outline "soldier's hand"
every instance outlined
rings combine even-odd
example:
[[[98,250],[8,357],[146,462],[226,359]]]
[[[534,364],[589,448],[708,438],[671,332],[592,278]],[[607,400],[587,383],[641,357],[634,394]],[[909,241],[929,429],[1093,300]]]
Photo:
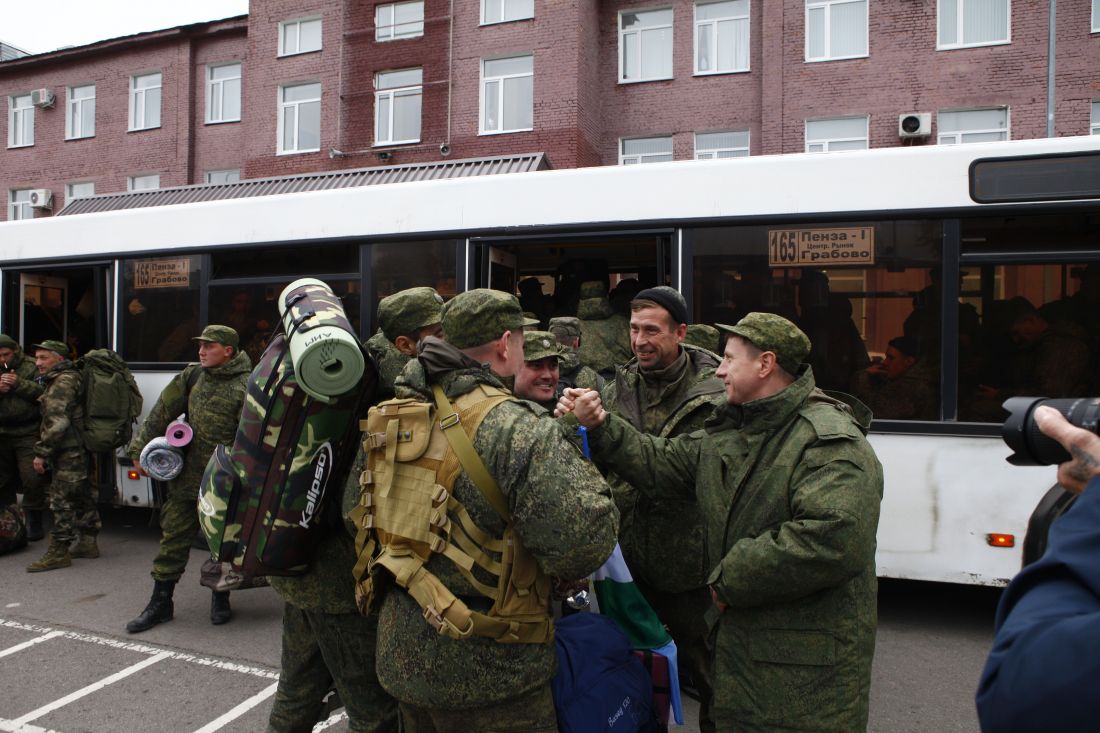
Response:
[[[587,390],[581,388],[565,388],[555,407],[554,414],[555,417],[560,417],[573,411],[575,398]]]
[[[603,408],[599,393],[594,390],[584,390],[581,394],[575,397],[573,407],[573,412],[580,424],[587,428],[593,428],[602,426],[606,419],[607,413]]]
[[[1060,443],[1071,454],[1072,460],[1061,464],[1058,469],[1058,481],[1066,489],[1075,493],[1081,493],[1089,481],[1100,474],[1100,437],[1090,431],[1073,426],[1059,411],[1047,406],[1040,406],[1034,412],[1035,421],[1041,432]]]
[[[34,470],[37,474],[41,475],[45,474],[46,470],[46,460],[41,457],[35,457],[33,460],[33,466]]]

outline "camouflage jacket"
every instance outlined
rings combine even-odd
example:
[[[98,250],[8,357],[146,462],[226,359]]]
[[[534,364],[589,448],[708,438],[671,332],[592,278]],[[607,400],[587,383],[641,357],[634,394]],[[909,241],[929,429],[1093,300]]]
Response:
[[[557,422],[529,402],[505,401],[489,411],[473,437],[473,445],[508,501],[516,532],[546,574],[566,578],[583,578],[597,569],[613,551],[619,520],[608,487],[598,472],[565,437]],[[457,641],[440,635],[424,621],[419,604],[400,588],[392,587],[384,596],[380,611],[376,670],[383,687],[399,700],[426,707],[452,709],[478,707],[514,697],[549,682],[556,662],[554,644],[502,644],[479,636]],[[501,387],[499,378],[444,341],[429,340],[418,359],[410,362],[396,385],[397,396],[430,400],[429,383],[439,383],[451,400],[482,384]],[[498,538],[505,530],[502,520],[463,472],[455,482],[454,493],[480,528]],[[486,612],[492,601],[479,595],[447,559],[434,555],[425,566],[473,609]]]
[[[41,416],[39,400],[44,391],[43,386],[37,380],[38,372],[33,359],[28,358],[20,347],[16,347],[14,359],[7,365],[19,378],[13,389],[5,393],[0,393],[0,437],[8,437],[38,435]]]
[[[748,731],[864,731],[867,725],[870,676],[876,625],[876,535],[883,482],[881,466],[863,434],[870,416],[861,404],[858,412],[816,389],[811,369],[803,367],[797,380],[777,394],[739,406],[721,405],[707,423],[707,429],[669,439],[643,436],[614,414],[590,436],[595,457],[648,493],[698,498],[706,526],[709,555],[718,562],[707,581],[728,608],[719,615],[715,652],[715,702],[732,729]]]
[[[618,365],[627,363],[632,357],[629,330],[629,319],[625,316],[615,312],[606,297],[580,300],[577,316],[580,321],[582,335],[579,348],[577,352],[580,362],[601,374],[609,374]]]
[[[83,419],[82,392],[82,378],[72,361],[65,359],[38,378],[43,387],[43,391],[39,398],[41,409],[41,423],[39,437],[33,448],[35,456],[50,459],[61,450],[80,447],[82,443],[75,421]]]
[[[559,381],[555,397],[559,399],[564,389],[576,387],[602,391],[607,381],[591,368],[581,363],[579,357],[576,352],[566,349],[560,359],[559,372]]]
[[[390,341],[379,331],[369,338],[364,345],[369,354],[376,362],[379,374],[378,387],[378,400],[381,401],[392,398],[394,394],[394,384],[411,357],[401,353],[394,344]]]
[[[922,361],[918,362],[893,382],[873,375],[864,370],[857,373],[852,388],[852,393],[871,409],[875,419],[938,420],[937,377]]]
[[[240,350],[226,364],[206,370],[197,364],[190,364],[168,383],[128,447],[129,456],[136,461],[145,445],[154,438],[163,435],[169,423],[186,411],[188,421],[194,432],[194,438],[185,450],[184,466],[179,476],[170,483],[170,488],[196,492],[209,459],[218,444],[232,445],[245,397],[247,382],[252,366],[248,354]],[[194,370],[202,371],[188,394],[188,383]]]
[[[620,545],[632,574],[658,590],[678,592],[703,586],[710,570],[704,539],[704,527],[695,498],[656,498],[639,492],[613,473],[608,478],[621,514]],[[662,437],[671,437],[700,429],[724,395],[723,384],[713,376],[719,363],[712,352],[685,344],[678,359],[666,369],[648,373],[640,371],[636,359],[617,369],[614,381],[608,384],[602,395],[606,409],[625,418],[638,431]]]

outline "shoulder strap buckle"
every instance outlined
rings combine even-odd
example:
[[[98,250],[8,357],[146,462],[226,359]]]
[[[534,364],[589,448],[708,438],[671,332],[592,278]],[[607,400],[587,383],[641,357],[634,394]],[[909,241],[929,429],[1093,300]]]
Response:
[[[460,418],[457,412],[453,412],[446,416],[442,417],[439,421],[440,428],[443,430],[447,430],[459,424],[460,422]]]

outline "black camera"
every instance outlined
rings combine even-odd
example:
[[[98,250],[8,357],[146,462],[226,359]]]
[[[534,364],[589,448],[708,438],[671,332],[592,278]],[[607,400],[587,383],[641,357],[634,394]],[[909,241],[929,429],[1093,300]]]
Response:
[[[1041,433],[1034,419],[1034,409],[1042,405],[1048,406],[1061,412],[1071,424],[1100,435],[1100,398],[1077,398],[1051,399],[1040,397],[1013,397],[1004,402],[1003,407],[1009,414],[1002,427],[1002,438],[1014,453],[1006,460],[1013,465],[1025,466],[1055,465],[1071,460],[1069,453],[1056,441]]]

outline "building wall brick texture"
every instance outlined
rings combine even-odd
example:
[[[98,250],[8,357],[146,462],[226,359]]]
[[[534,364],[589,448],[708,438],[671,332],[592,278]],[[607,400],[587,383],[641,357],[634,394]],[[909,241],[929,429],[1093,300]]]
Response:
[[[810,63],[805,60],[805,0],[750,1],[749,71],[710,75],[694,75],[694,0],[535,0],[534,18],[481,25],[481,0],[424,0],[424,35],[379,43],[374,29],[377,2],[342,0],[252,0],[248,16],[154,32],[0,63],[0,93],[6,109],[0,119],[0,188],[7,203],[10,190],[49,187],[55,195],[54,213],[64,205],[65,183],[94,181],[97,194],[125,190],[128,176],[159,173],[162,187],[202,183],[206,171],[238,168],[246,178],[441,160],[441,143],[457,158],[543,151],[556,168],[618,164],[622,138],[672,136],[675,159],[693,158],[695,132],[749,130],[751,155],[802,152],[807,119],[866,115],[870,147],[935,144],[939,111],[1007,106],[1011,139],[1042,137],[1047,134],[1048,4],[1010,0],[1010,43],[952,50],[937,50],[937,0],[888,0],[869,2],[867,57]],[[1091,33],[1091,0],[1060,1],[1057,15],[1054,119],[1056,135],[1087,134],[1092,103],[1100,98],[1100,33]],[[479,132],[482,60],[517,54],[531,54],[534,67],[533,131],[499,134]],[[673,79],[619,83],[620,12],[670,7],[673,14]],[[392,147],[375,145],[375,77],[379,72],[418,67],[423,70],[421,141]],[[315,152],[277,154],[279,89],[300,82],[321,83],[321,148]],[[229,62],[242,63],[241,121],[215,124],[206,123],[207,65]],[[128,131],[129,79],[152,70],[163,73],[161,125],[152,130]],[[7,149],[10,97],[47,87],[58,96],[53,109],[36,109],[34,146]],[[90,139],[65,140],[68,86],[96,84],[96,135]],[[321,51],[278,57],[279,23],[306,17],[322,18]],[[931,138],[898,139],[898,115],[910,112],[932,112]]]

